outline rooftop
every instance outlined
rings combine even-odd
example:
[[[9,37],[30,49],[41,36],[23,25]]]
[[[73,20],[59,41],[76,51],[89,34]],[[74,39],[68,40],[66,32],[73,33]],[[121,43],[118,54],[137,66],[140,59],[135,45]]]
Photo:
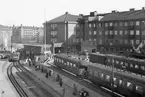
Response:
[[[81,16],[69,14],[67,11],[66,13],[60,16],[49,21],[46,22],[49,23],[56,23],[60,22],[58,23],[62,22],[66,22],[70,21],[74,22],[78,20],[77,19]]]
[[[101,21],[109,21],[122,20],[127,20],[140,19],[145,19],[145,11],[144,6],[141,10],[137,10],[133,9],[133,8],[128,11],[121,11],[123,12],[116,11],[112,11],[112,12],[105,15],[104,18],[101,19]]]

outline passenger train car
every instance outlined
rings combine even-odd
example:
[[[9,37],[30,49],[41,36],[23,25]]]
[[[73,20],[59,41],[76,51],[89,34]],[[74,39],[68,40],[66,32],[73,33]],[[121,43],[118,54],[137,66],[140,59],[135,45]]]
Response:
[[[102,65],[110,66],[114,65],[115,68],[123,70],[121,69],[124,69],[130,72],[142,75],[145,75],[145,61],[142,59],[138,59],[130,58],[122,56],[113,55],[109,54],[101,54],[97,53],[93,53],[89,55],[90,59],[90,62],[94,63],[98,63]]]
[[[118,72],[115,70],[112,72],[111,68],[103,67],[105,66],[98,65],[95,63],[85,62],[81,60],[75,59],[72,58],[67,56],[55,55],[54,58],[54,65],[58,66],[59,67],[69,71],[79,76],[80,68],[84,68],[88,73],[86,78],[95,84],[98,85],[105,87],[109,89],[112,89],[112,86],[114,91],[128,97],[145,97],[145,79],[142,78],[136,75],[132,75],[127,73],[122,72]],[[112,75],[113,74],[115,75]]]

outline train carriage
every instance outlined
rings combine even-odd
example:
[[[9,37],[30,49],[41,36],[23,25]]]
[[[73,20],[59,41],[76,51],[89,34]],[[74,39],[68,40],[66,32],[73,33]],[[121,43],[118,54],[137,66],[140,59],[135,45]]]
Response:
[[[90,62],[95,63],[99,63],[99,64],[112,67],[113,64],[114,66],[114,68],[127,71],[133,73],[143,75],[145,75],[145,61],[143,60],[136,59],[132,58],[125,57],[123,56],[119,56],[108,54],[101,54],[95,53],[97,54],[92,53],[91,55],[90,53]]]
[[[54,64],[61,68],[73,73],[77,75],[81,74],[80,73],[80,69],[85,69],[86,71],[86,66],[82,65],[83,63],[82,62],[84,61],[76,59],[73,58],[73,59],[70,57],[65,55],[61,56],[62,55],[58,56],[60,55],[55,55],[54,58]]]
[[[113,73],[111,69],[109,68],[104,68],[100,66],[97,66],[96,64],[92,64],[88,66],[88,70],[89,74],[88,79],[94,83],[106,87],[110,89],[112,89],[112,83],[114,86],[113,88],[115,92],[122,94],[129,97],[145,97],[145,80],[144,80],[140,78],[135,77],[129,74],[114,71],[114,78],[112,75]]]

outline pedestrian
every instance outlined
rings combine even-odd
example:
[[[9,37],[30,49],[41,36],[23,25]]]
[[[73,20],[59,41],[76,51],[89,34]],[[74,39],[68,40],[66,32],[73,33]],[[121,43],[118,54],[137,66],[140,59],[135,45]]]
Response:
[[[46,78],[48,78],[48,72],[46,72]]]
[[[51,76],[51,70],[49,70],[49,76]]]
[[[61,79],[60,77],[59,82],[60,87],[62,87],[63,82],[62,81],[62,77]]]
[[[56,79],[57,83],[60,79],[60,78],[59,74],[57,74]]]
[[[73,88],[73,95],[77,95],[77,87],[74,83]]]

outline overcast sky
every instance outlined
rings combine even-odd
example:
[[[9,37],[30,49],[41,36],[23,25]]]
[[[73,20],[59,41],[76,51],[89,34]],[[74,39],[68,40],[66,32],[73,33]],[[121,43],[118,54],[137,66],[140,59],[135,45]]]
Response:
[[[130,9],[131,8],[140,9],[143,7],[145,7],[145,0],[0,0],[0,24],[4,25],[8,25],[12,26],[13,24],[15,25],[19,25],[21,24],[29,26],[42,26],[42,23],[46,20],[48,21],[63,14],[67,11],[71,14],[77,15],[80,14],[89,14],[89,12],[93,11],[97,11],[98,13],[102,13],[111,12],[112,10],[125,11]]]

